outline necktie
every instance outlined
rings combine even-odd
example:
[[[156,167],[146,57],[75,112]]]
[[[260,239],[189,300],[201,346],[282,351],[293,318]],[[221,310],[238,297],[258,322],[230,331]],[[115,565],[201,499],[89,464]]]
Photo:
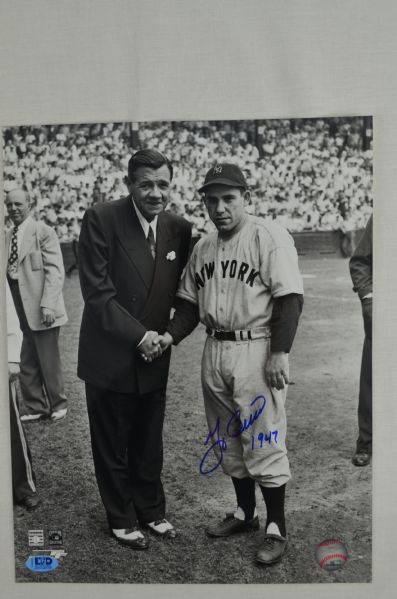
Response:
[[[18,245],[17,240],[18,226],[15,226],[12,233],[11,240],[11,244],[10,253],[8,261],[8,269],[10,272],[14,272],[17,270],[18,254]]]
[[[148,235],[147,234],[147,239],[149,246],[153,259],[155,259],[156,255],[156,245],[153,230],[151,226],[149,226]]]

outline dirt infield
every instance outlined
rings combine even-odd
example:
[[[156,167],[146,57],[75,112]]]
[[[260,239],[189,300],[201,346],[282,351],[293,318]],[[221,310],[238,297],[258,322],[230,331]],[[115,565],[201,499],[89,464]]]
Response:
[[[115,543],[109,534],[93,471],[83,383],[76,378],[77,345],[82,304],[77,275],[73,274],[65,283],[65,295],[70,321],[62,330],[61,340],[69,408],[67,420],[57,423],[37,423],[28,425],[27,432],[33,455],[38,489],[43,502],[39,510],[31,514],[15,508],[16,580],[28,582],[244,583],[289,583],[370,582],[371,575],[371,468],[356,468],[350,462],[357,430],[356,418],[359,372],[363,332],[359,301],[352,292],[347,259],[303,259],[300,263],[304,279],[306,296],[303,316],[291,356],[291,385],[287,399],[289,456],[293,478],[287,489],[287,524],[290,541],[288,553],[280,564],[267,569],[254,565],[253,559],[264,530],[225,540],[208,539],[204,533],[205,525],[222,517],[224,512],[234,507],[234,494],[229,480],[218,470],[210,476],[202,476],[198,469],[207,432],[199,382],[200,358],[205,334],[202,326],[173,351],[164,436],[165,458],[163,479],[168,502],[167,515],[177,528],[180,536],[168,543],[153,537],[148,552],[134,552]],[[33,574],[24,565],[31,552],[27,542],[29,529],[44,529],[44,548],[49,548],[48,535],[50,530],[62,530],[67,557],[60,558],[58,568],[49,574]],[[333,572],[322,571],[314,559],[315,547],[320,541],[337,538],[347,545],[349,557],[344,570]],[[265,521],[265,507],[257,491],[259,517],[263,526]]]

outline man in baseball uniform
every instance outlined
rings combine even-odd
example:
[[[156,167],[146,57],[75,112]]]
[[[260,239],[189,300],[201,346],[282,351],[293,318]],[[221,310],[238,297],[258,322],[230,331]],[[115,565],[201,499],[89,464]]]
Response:
[[[255,496],[255,483],[259,484],[267,509],[266,535],[256,557],[257,562],[268,565],[280,560],[287,546],[284,510],[285,489],[290,473],[285,443],[286,429],[285,401],[289,375],[288,354],[292,345],[303,303],[303,287],[293,240],[286,230],[277,225],[247,214],[244,208],[251,197],[242,171],[234,164],[218,164],[209,170],[200,191],[205,193],[204,202],[217,231],[201,239],[194,248],[178,291],[178,302],[175,314],[160,342],[163,348],[172,343],[176,344],[193,330],[200,320],[206,327],[207,336],[202,359],[202,386],[208,426],[207,449],[200,464],[201,474],[209,474],[220,464],[225,473],[231,477],[237,497],[237,510],[206,530],[210,537],[222,537],[259,528]]]

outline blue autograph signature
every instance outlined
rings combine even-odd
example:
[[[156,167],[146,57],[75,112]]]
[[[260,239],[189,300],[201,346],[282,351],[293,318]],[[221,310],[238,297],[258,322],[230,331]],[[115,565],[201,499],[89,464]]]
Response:
[[[227,449],[227,444],[224,436],[220,438],[220,419],[218,416],[214,429],[210,430],[204,443],[206,447],[211,440],[213,440],[212,444],[205,452],[200,462],[200,473],[204,475],[210,474],[220,466],[223,460],[223,454]],[[246,418],[242,421],[240,417],[240,410],[236,410],[232,415],[227,424],[226,429],[226,433],[228,437],[233,438],[237,437],[250,428],[253,424],[261,415],[266,405],[266,398],[262,395],[258,395],[251,401],[250,406],[255,406],[254,412],[250,414],[248,420]],[[217,461],[211,468],[206,469],[206,459],[215,457]],[[216,455],[215,448],[220,448],[219,456]]]

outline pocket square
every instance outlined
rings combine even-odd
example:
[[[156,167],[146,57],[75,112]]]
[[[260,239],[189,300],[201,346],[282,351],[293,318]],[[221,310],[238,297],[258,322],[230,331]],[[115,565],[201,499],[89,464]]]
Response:
[[[171,261],[175,260],[176,256],[175,251],[173,251],[169,252],[166,256],[166,259],[170,261]]]

